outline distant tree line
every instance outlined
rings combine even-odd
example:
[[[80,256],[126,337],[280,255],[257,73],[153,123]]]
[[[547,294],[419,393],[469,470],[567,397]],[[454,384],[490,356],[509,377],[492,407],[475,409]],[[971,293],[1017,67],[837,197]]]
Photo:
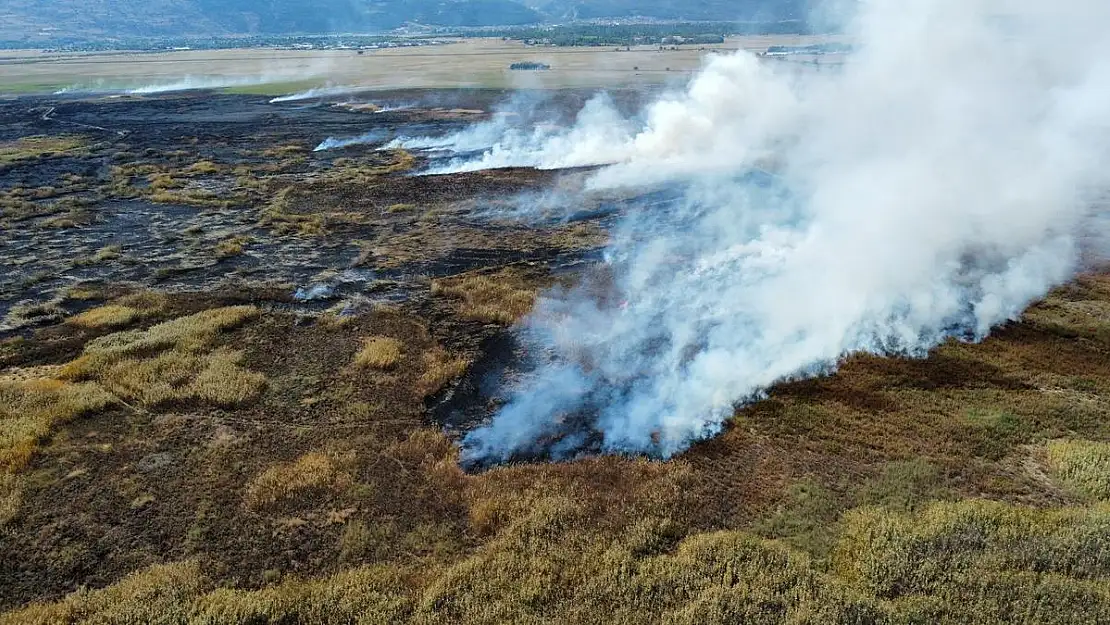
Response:
[[[185,48],[199,50],[246,48],[279,48],[303,46],[332,49],[339,48],[382,47],[427,45],[432,39],[374,35],[250,35],[246,36],[208,37],[150,37],[116,38],[99,41],[91,41],[75,38],[63,38],[32,44],[37,48],[46,48],[61,51],[99,52],[104,51],[160,51]],[[29,47],[28,41],[0,41],[0,49],[17,49]]]
[[[810,32],[805,22],[799,19],[773,22],[712,22],[628,23],[614,24],[589,22],[544,26],[518,26],[471,28],[426,28],[426,36],[413,37],[384,35],[265,35],[186,37],[119,37],[95,41],[78,37],[60,38],[32,43],[26,40],[0,41],[0,49],[25,48],[29,46],[66,51],[155,51],[179,48],[210,49],[309,46],[322,48],[361,47],[380,45],[419,45],[437,37],[498,37],[542,45],[567,46],[617,46],[686,44],[705,45],[722,43],[727,36],[754,34],[805,34]]]
[[[541,45],[568,46],[621,46],[644,45],[697,44],[703,45],[721,43],[729,36],[752,34],[804,34],[810,32],[805,23],[799,19],[766,23],[728,22],[638,23],[616,24],[582,23],[547,26],[486,29],[450,33],[459,36],[494,36]]]

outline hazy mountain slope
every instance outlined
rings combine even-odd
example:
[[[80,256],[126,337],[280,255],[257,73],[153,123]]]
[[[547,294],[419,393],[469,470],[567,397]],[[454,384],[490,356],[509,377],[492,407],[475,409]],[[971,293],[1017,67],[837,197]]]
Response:
[[[80,35],[93,37],[130,36],[150,36],[205,33],[222,34],[225,30],[218,20],[206,15],[196,3],[185,0],[38,0],[3,0],[0,4],[0,39],[16,41]]]
[[[798,19],[802,14],[803,0],[326,0],[3,0],[0,4],[0,40],[34,42],[55,39],[99,39],[115,37],[194,36],[238,34],[276,34],[385,31],[409,23],[452,26],[497,26],[580,19],[641,17],[674,20],[765,20]]]
[[[773,21],[785,19],[801,19],[804,15],[804,0],[553,0],[525,0],[526,4],[555,19],[585,19],[631,17],[642,17],[670,20],[761,20]]]
[[[35,41],[56,38],[82,38],[304,33],[365,32],[388,30],[410,22],[454,26],[503,25],[535,23],[544,20],[541,14],[513,0],[3,0],[0,4],[0,41]]]

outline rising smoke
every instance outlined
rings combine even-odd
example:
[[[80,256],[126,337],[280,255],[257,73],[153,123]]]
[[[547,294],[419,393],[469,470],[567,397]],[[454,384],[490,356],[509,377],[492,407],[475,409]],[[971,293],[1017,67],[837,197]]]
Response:
[[[388,137],[387,133],[382,130],[375,130],[357,136],[344,138],[329,137],[316,146],[313,151],[318,152],[348,147],[356,145],[367,145],[384,142]]]
[[[607,251],[606,282],[546,295],[520,330],[536,366],[492,421],[464,438],[464,458],[481,464],[532,452],[567,457],[584,449],[671,455],[719,429],[735,408],[778,381],[827,372],[853,351],[920,356],[946,337],[979,339],[1078,270],[1081,247],[1098,216],[1098,201],[1110,180],[1106,161],[1110,120],[1110,5],[1102,0],[873,0],[860,6],[847,28],[858,49],[840,69],[811,71],[742,54],[714,57],[684,91],[662,97],[634,121],[617,118],[603,99],[592,102],[569,129],[497,137],[481,156],[450,165],[456,170],[511,164],[552,167],[609,162],[588,184],[595,189],[652,187],[681,190],[681,198],[665,207],[645,207],[624,217]]]
[[[332,86],[317,87],[286,95],[272,98],[268,101],[272,104],[292,102],[299,102],[309,100],[331,98],[338,96],[356,93],[360,91],[364,91],[366,87],[348,86]]]

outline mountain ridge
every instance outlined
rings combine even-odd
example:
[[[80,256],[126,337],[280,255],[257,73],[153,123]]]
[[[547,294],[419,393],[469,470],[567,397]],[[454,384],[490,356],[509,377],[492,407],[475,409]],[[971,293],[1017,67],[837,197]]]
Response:
[[[352,0],[120,0],[6,0],[0,8],[0,41],[101,40],[117,38],[319,34],[362,32],[384,32],[410,24],[455,27],[509,26],[596,19],[709,20],[717,21],[798,19],[803,15],[802,0]]]

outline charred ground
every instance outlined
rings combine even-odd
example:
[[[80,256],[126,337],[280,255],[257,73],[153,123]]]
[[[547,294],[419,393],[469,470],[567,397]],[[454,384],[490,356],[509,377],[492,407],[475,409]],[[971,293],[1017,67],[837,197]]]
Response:
[[[578,184],[584,172],[500,171],[415,177],[425,156],[364,146],[313,153],[327,136],[442,134],[487,116],[503,92],[375,93],[374,101],[416,103],[397,113],[316,101],[275,105],[260,97],[199,93],[159,97],[17,99],[0,103],[0,429],[0,606],[15,611],[11,622],[51,622],[92,617],[246,622],[343,620],[439,622],[761,622],[1005,621],[1063,622],[1110,612],[1106,441],[1110,439],[1110,277],[1092,273],[1059,290],[982,344],[946,343],[924,360],[852,357],[835,376],[781,384],[765,400],[738,411],[726,432],[667,462],[609,457],[562,463],[522,462],[471,475],[459,469],[453,437],[496,407],[487,383],[521,359],[511,328],[543,288],[576,282],[595,266],[608,224],[630,198],[600,198],[592,205],[521,218],[516,199]],[[567,92],[547,105],[573,110],[588,94]]]

